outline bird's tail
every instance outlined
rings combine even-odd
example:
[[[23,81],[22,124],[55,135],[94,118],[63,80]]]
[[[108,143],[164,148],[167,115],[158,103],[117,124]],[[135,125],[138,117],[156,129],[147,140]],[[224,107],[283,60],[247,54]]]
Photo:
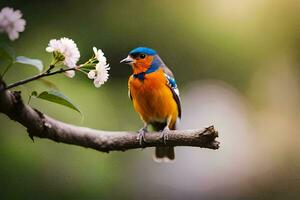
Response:
[[[154,160],[157,162],[169,162],[175,159],[175,156],[174,147],[156,147],[155,151],[155,155]]]
[[[164,146],[166,147],[156,147],[155,150],[154,161],[159,162],[169,162],[175,159],[175,156],[174,147]],[[166,125],[165,123],[157,123],[153,124],[154,131],[162,131]],[[174,130],[176,129],[175,126],[169,129]]]

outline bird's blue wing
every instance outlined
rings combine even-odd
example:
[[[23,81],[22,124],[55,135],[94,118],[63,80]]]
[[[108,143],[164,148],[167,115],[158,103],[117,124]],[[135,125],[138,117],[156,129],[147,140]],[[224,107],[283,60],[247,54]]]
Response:
[[[175,78],[172,77],[166,73],[165,72],[165,76],[167,80],[167,84],[171,90],[172,91],[173,97],[177,104],[178,110],[178,115],[180,119],[181,117],[181,103],[179,94],[179,90],[176,83]]]
[[[159,68],[163,69],[167,82],[168,87],[169,87],[173,94],[173,97],[177,104],[178,110],[179,118],[181,118],[181,103],[179,94],[179,90],[176,83],[174,76],[172,72],[164,63],[161,58],[157,55],[155,55],[154,58],[154,63],[152,64],[159,66]]]

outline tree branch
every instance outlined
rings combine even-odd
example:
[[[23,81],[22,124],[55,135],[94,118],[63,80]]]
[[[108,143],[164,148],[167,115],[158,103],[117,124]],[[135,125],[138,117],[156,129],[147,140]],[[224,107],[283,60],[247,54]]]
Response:
[[[16,121],[26,127],[30,137],[33,139],[33,137],[46,138],[58,142],[69,144],[71,144],[93,149],[104,152],[115,151],[124,151],[130,149],[161,146],[190,146],[214,149],[219,149],[219,143],[214,139],[218,136],[218,132],[211,126],[202,130],[182,130],[170,131],[168,137],[167,144],[164,144],[159,138],[160,133],[157,132],[146,134],[146,144],[141,147],[137,138],[137,134],[133,132],[120,132],[118,131],[114,132],[98,130],[68,124],[54,119],[27,105],[23,104],[20,94],[20,92],[12,92],[8,90],[5,90],[6,87],[4,82],[0,80],[0,107],[0,112],[5,114],[11,119]]]

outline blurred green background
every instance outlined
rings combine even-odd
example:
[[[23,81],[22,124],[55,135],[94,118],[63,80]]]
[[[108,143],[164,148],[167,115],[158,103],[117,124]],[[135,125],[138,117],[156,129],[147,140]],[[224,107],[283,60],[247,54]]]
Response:
[[[0,115],[0,199],[231,199],[300,199],[300,148],[299,144],[300,98],[300,2],[296,0],[206,0],[172,1],[168,0],[138,1],[134,0],[122,1],[113,0],[109,1],[43,1],[1,0],[0,8],[8,6],[21,10],[27,23],[26,28],[18,40],[9,44],[15,48],[17,54],[40,59],[47,65],[51,60],[51,55],[44,51],[50,39],[64,37],[72,38],[77,44],[81,53],[81,63],[92,55],[92,47],[95,46],[103,50],[111,66],[110,79],[105,85],[98,89],[84,75],[77,75],[73,80],[60,75],[46,79],[52,82],[82,110],[84,117],[65,107],[36,99],[31,100],[30,105],[60,120],[70,123],[105,130],[137,130],[143,125],[127,97],[127,79],[131,72],[130,67],[118,64],[131,49],[138,46],[146,46],[156,49],[164,61],[174,72],[181,92],[183,116],[179,129],[201,128],[214,124],[220,134],[221,148],[217,151],[187,147],[176,148],[176,162],[169,164],[156,164],[151,159],[153,149],[133,150],[125,152],[101,153],[96,151],[40,139],[36,139],[34,144],[29,138],[24,127],[10,120],[5,115]],[[24,65],[16,65],[5,75],[5,82],[10,83],[38,73],[35,69]],[[26,101],[31,90],[43,91],[45,87],[42,82],[37,81],[18,88]]]

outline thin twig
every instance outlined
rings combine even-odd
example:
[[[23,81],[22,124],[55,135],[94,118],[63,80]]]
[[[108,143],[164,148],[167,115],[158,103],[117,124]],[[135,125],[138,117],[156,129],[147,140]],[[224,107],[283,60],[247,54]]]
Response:
[[[51,76],[56,74],[65,72],[67,71],[76,70],[76,68],[69,68],[65,69],[61,68],[61,69],[51,72],[48,70],[47,71],[42,73],[26,79],[22,80],[19,81],[9,85],[5,88],[4,89],[0,89],[0,93],[1,92],[4,90],[10,89],[24,84],[28,83],[32,81],[37,80],[43,77]]]

